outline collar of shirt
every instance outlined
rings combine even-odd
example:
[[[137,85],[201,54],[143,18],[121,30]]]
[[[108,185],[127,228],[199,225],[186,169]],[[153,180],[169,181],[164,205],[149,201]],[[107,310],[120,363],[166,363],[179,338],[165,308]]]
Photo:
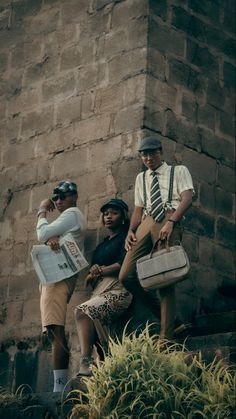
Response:
[[[168,166],[166,162],[164,161],[163,161],[162,165],[155,170],[155,171],[158,175],[162,175],[164,173]],[[153,170],[149,169],[147,171],[150,176],[153,172]]]

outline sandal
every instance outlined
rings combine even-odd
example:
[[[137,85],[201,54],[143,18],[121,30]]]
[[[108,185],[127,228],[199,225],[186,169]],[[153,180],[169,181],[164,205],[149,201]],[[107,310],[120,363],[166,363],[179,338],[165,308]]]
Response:
[[[192,324],[190,323],[178,323],[180,324],[175,324],[174,333],[174,337],[176,337],[180,335],[184,332],[189,332],[192,327]]]
[[[90,376],[92,375],[92,371],[93,359],[92,357],[84,356],[83,355],[80,359],[80,366],[79,371],[77,375],[80,376]]]

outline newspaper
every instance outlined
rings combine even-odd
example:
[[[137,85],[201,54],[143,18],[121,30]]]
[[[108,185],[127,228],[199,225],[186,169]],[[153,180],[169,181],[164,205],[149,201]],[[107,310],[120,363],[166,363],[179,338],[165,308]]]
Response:
[[[50,246],[44,245],[34,245],[31,252],[31,256],[34,268],[41,283],[45,285],[55,283],[72,276],[76,274],[89,265],[87,261],[81,252],[71,233],[69,233],[59,239],[60,250],[56,252],[51,250]]]

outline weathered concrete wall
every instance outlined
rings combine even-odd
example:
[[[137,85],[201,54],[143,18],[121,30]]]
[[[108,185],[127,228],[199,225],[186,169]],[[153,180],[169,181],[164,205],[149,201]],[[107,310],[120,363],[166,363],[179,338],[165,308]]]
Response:
[[[85,0],[52,1],[44,0],[21,0],[1,3],[1,68],[2,72],[1,95],[1,254],[0,258],[1,270],[1,340],[4,344],[2,358],[5,370],[16,372],[14,379],[12,373],[2,376],[2,382],[16,387],[28,377],[28,381],[33,387],[42,390],[50,374],[46,368],[40,368],[51,356],[37,341],[37,336],[41,335],[38,283],[30,261],[30,249],[36,241],[35,228],[37,208],[41,199],[50,195],[53,187],[58,180],[70,178],[79,184],[79,206],[87,217],[89,230],[86,243],[88,258],[97,241],[97,223],[101,202],[117,194],[132,202],[132,186],[140,165],[135,155],[137,141],[140,137],[144,111],[147,55],[148,2],[135,0],[122,2]],[[74,329],[73,308],[85,295],[82,284],[78,284],[78,290],[71,302],[68,314],[68,327],[73,355],[71,368],[78,363],[78,341]],[[23,363],[31,366],[22,369],[19,376],[14,367],[19,350],[17,343],[24,340]],[[28,372],[29,368],[38,369],[45,375],[37,380]]]
[[[188,320],[192,313],[225,308],[230,303],[217,295],[217,288],[224,280],[233,277],[233,224],[235,209],[233,202],[234,184],[233,162],[234,74],[233,40],[234,36],[233,1],[149,0],[18,0],[14,1],[2,0],[0,7],[0,27],[1,31],[0,64],[2,76],[0,85],[1,145],[0,258],[1,340],[7,349],[2,355],[6,366],[16,362],[17,342],[24,341],[27,347],[19,350],[38,360],[32,363],[39,368],[51,355],[37,343],[40,329],[38,283],[30,261],[30,250],[35,241],[36,210],[41,199],[49,194],[59,179],[70,178],[79,184],[79,205],[87,217],[89,229],[86,244],[88,258],[99,237],[97,220],[100,204],[113,195],[122,196],[132,207],[134,178],[141,167],[136,150],[138,140],[146,133],[158,132],[163,139],[165,155],[168,161],[184,162],[193,174],[196,191],[194,205],[187,218],[184,239],[194,267],[190,279],[178,286],[179,312]],[[78,300],[86,297],[80,284],[69,306],[68,327],[73,353],[72,370],[77,362],[78,344],[73,325],[73,308]],[[30,384],[40,389],[48,379],[38,377],[39,382]],[[7,381],[12,386],[12,376]]]
[[[148,70],[147,77],[144,127],[159,133],[163,138],[170,162],[185,163],[193,175],[196,192],[193,208],[189,211],[185,223],[186,229],[184,240],[192,261],[192,271],[191,278],[178,286],[178,305],[183,317],[191,319],[191,313],[230,309],[230,301],[222,299],[217,290],[222,282],[234,277],[234,261],[232,249],[234,248],[234,225],[235,209],[233,197],[235,189],[234,163],[235,73],[235,23],[234,19],[235,3],[230,1],[185,1],[150,1],[150,15],[148,29]]]

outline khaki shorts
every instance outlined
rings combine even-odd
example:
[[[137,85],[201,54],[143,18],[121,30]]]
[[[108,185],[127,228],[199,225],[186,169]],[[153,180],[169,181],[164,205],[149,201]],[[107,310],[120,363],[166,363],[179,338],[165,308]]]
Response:
[[[47,331],[46,330],[46,326],[53,325],[65,326],[66,318],[67,305],[70,299],[75,287],[77,276],[52,284],[46,286],[44,285],[40,285],[40,305],[41,317],[43,332]]]

